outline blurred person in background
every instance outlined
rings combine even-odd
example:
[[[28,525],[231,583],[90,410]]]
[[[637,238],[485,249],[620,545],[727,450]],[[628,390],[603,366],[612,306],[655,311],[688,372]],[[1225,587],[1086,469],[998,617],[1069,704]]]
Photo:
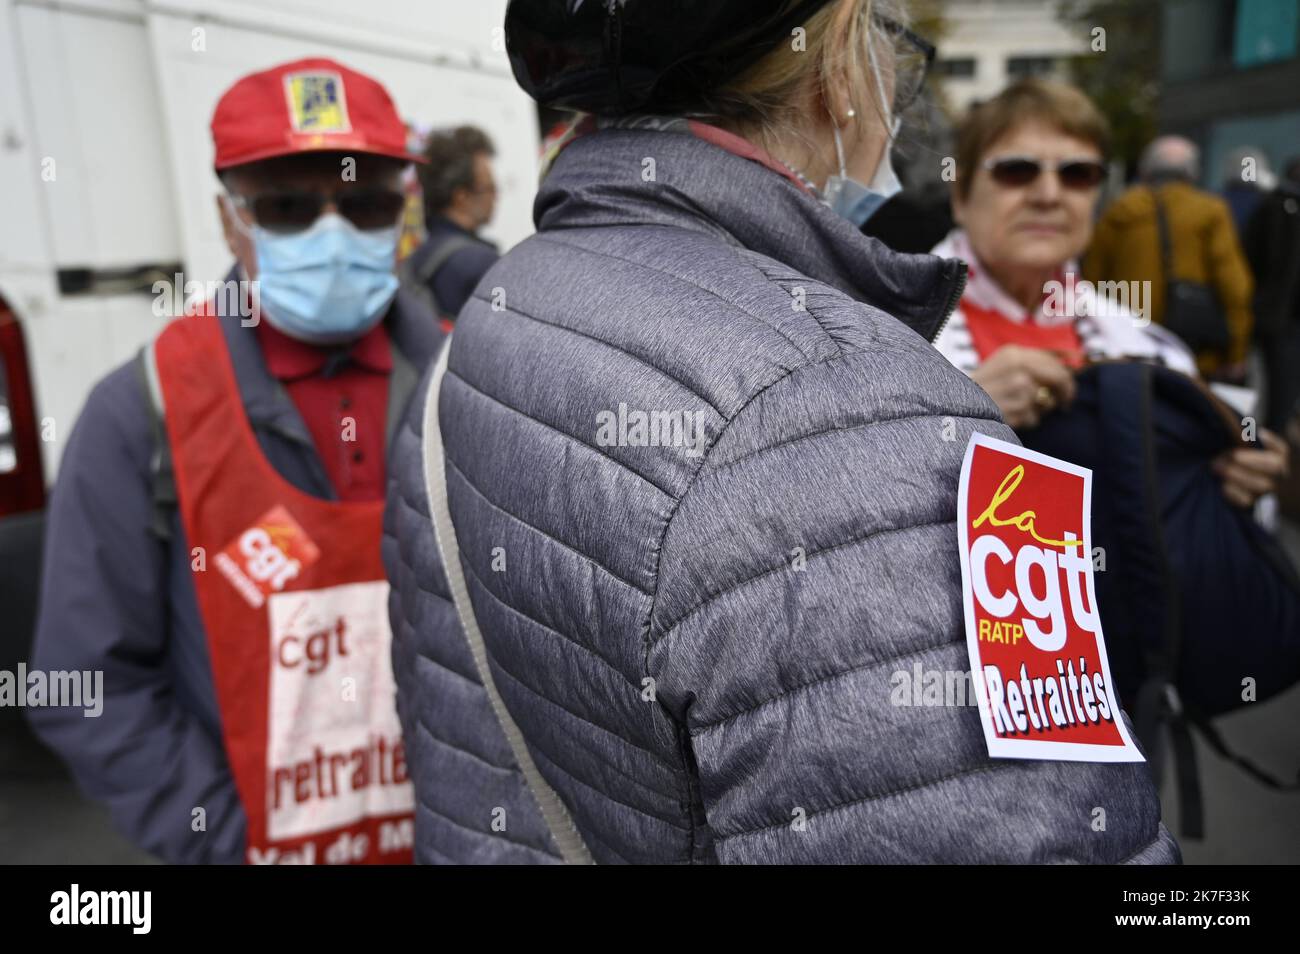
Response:
[[[959,307],[935,344],[944,355],[988,392],[1027,446],[1093,471],[1092,537],[1105,572],[1096,574],[1096,599],[1107,636],[1108,655],[1124,706],[1133,714],[1154,775],[1161,777],[1164,739],[1173,737],[1185,834],[1200,837],[1203,819],[1189,732],[1196,727],[1228,758],[1207,719],[1242,704],[1242,675],[1261,673],[1259,699],[1278,694],[1300,678],[1300,582],[1274,540],[1253,521],[1248,508],[1278,487],[1288,468],[1288,447],[1275,433],[1255,427],[1212,396],[1197,377],[1193,355],[1175,335],[1149,321],[1149,300],[1140,283],[1109,287],[1078,280],[1077,256],[1087,247],[1108,157],[1109,133],[1104,117],[1080,90],[1055,82],[1025,79],[970,110],[958,128],[952,205],[959,228],[933,251],[968,262],[969,278]],[[1214,198],[1227,231],[1233,229],[1222,201]]]
[[[1266,153],[1257,147],[1243,146],[1229,151],[1224,157],[1220,166],[1221,195],[1228,204],[1239,237],[1243,235],[1246,225],[1263,197],[1272,191],[1277,184],[1277,178],[1272,171]]]
[[[212,118],[218,211],[235,266],[214,299],[168,324],[142,353],[95,385],[67,445],[51,505],[34,667],[50,670],[103,670],[106,701],[97,720],[58,707],[28,710],[36,732],[67,762],[83,791],[106,806],[117,829],[142,849],[172,863],[410,861],[409,844],[392,833],[409,824],[412,806],[394,705],[380,541],[387,441],[440,337],[430,315],[398,290],[395,265],[404,170],[419,157],[406,152],[404,128],[383,85],[330,59],[304,59],[243,77],[221,96]]]
[[[1300,249],[1300,156],[1288,162],[1275,190],[1262,197],[1243,234],[1243,245],[1255,278],[1255,333],[1264,363],[1266,378],[1266,414],[1269,427],[1279,429],[1300,409]]]
[[[960,306],[935,342],[941,353],[994,397],[1008,424],[1019,430],[1034,429],[1045,415],[1070,403],[1074,393],[1074,373],[1090,360],[1121,359],[1152,360],[1188,374],[1196,375],[1196,365],[1184,344],[1165,329],[1145,322],[1134,310],[1142,285],[1126,303],[1098,295],[1095,283],[1078,281],[1078,256],[1088,247],[1109,147],[1109,129],[1103,116],[1082,91],[1058,82],[1030,78],[1012,85],[995,97],[972,108],[958,128],[952,205],[957,227],[932,253],[965,261],[970,269]],[[1285,445],[1275,434],[1264,432],[1264,451],[1240,450],[1222,462],[1225,495],[1244,508],[1272,489],[1286,467]],[[1076,309],[1064,312],[1060,302],[1070,300],[1063,291],[1072,285]]]
[[[448,330],[483,275],[499,257],[497,247],[477,234],[494,216],[498,190],[492,171],[493,146],[487,134],[474,126],[463,126],[429,133],[424,151],[425,162],[418,169],[425,211],[426,240],[402,266],[409,284],[425,293],[427,303]]]
[[[991,99],[972,106],[958,127],[951,203],[957,228],[933,249],[934,254],[967,262],[968,278],[959,307],[935,342],[938,349],[959,369],[968,374],[996,400],[1008,424],[1017,429],[1033,428],[1044,414],[1069,401],[1073,391],[1072,373],[1090,356],[1155,358],[1187,372],[1195,371],[1190,356],[1178,340],[1153,328],[1142,328],[1130,312],[1096,306],[1090,285],[1080,282],[1077,258],[1087,245],[1104,173],[1110,134],[1105,119],[1085,95],[1071,86],[1038,78],[1019,81]],[[1060,314],[1049,292],[1052,282],[1073,284],[1086,298],[1076,314]]]
[[[896,708],[885,676],[902,659],[953,672],[968,669],[954,523],[963,449],[974,430],[1014,440],[989,398],[929,345],[961,293],[961,263],[894,253],[859,229],[898,188],[888,157],[898,118],[920,89],[929,46],[901,23],[901,6],[881,0],[717,0],[692,4],[689,31],[674,6],[651,0],[591,5],[511,0],[505,36],[516,78],[542,104],[586,112],[554,159],[535,203],[537,233],[509,251],[486,276],[500,300],[469,300],[427,383],[427,404],[410,415],[395,454],[385,558],[393,588],[394,665],[417,799],[416,859],[429,862],[1177,862],[1179,855],[1141,765],[989,759],[975,707]],[[649,411],[687,415],[673,439],[653,440],[614,421]],[[1093,805],[1107,804],[1112,825],[1101,837],[1085,823]]]
[[[1108,205],[1098,223],[1082,269],[1088,281],[1151,281],[1151,318],[1178,334],[1195,353],[1201,375],[1243,385],[1253,323],[1251,304],[1253,285],[1228,205],[1222,198],[1195,187],[1199,176],[1199,151],[1193,143],[1179,136],[1163,136],[1148,145],[1139,161],[1140,182]]]
[[[931,91],[926,89],[905,118],[905,125],[892,149],[891,160],[897,168],[902,190],[885,203],[863,226],[863,234],[879,239],[895,251],[925,254],[953,228],[948,184],[943,180],[943,165],[939,157],[952,155],[952,126]]]

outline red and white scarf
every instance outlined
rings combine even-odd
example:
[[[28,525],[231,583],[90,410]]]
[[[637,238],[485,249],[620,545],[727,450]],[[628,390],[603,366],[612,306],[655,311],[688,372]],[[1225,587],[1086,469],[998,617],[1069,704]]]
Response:
[[[1142,320],[1130,310],[1099,296],[1091,284],[1078,279],[1079,269],[1075,261],[1066,262],[1055,277],[1061,294],[1054,300],[1045,288],[1044,300],[1030,313],[998,284],[977,259],[963,230],[954,230],[931,251],[937,257],[962,259],[968,266],[968,280],[960,303],[934,344],[957,369],[969,374],[989,356],[981,354],[981,342],[988,351],[988,342],[999,338],[1027,343],[1037,340],[1053,351],[1065,340],[1076,341],[1083,360],[1094,360],[1127,358],[1157,361],[1187,374],[1196,375],[1194,356],[1179,340],[1161,327]],[[971,322],[996,322],[1028,324],[1021,335],[1005,335],[988,328],[978,329],[985,334],[972,335]],[[1074,334],[1061,334],[1061,324],[1072,324]],[[1071,306],[1062,311],[1060,305],[1063,300]]]

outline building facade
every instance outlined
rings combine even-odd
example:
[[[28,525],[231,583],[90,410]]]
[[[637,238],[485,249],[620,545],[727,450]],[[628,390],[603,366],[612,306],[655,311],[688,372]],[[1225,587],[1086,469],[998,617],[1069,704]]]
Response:
[[[1044,75],[1066,78],[1065,60],[1086,50],[1086,39],[1077,28],[1060,21],[1058,3],[1042,0],[950,0],[944,7],[945,30],[934,69],[941,78],[949,107],[959,114],[972,102],[993,96],[1011,82],[1025,76]]]
[[[1162,9],[1162,78],[1159,117],[1162,131],[1179,133],[1196,141],[1202,148],[1202,185],[1221,188],[1225,178],[1224,161],[1234,149],[1245,146],[1259,147],[1275,171],[1300,153],[1300,0],[1165,0]]]

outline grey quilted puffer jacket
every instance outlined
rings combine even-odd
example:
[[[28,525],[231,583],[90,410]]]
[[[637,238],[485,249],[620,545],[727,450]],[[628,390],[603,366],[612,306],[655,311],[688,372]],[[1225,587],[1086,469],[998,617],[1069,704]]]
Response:
[[[559,155],[535,202],[536,232],[488,271],[458,319],[440,402],[448,493],[464,571],[495,683],[541,774],[561,798],[596,862],[1178,862],[1145,765],[990,760],[975,706],[893,706],[890,677],[902,670],[968,671],[955,526],[957,475],[971,431],[1015,441],[991,400],[929,345],[962,289],[960,264],[888,252],[773,170],[686,132],[609,128],[578,138]],[[431,525],[423,472],[420,399],[393,449],[385,539],[398,702],[417,799],[416,858],[426,863],[554,862],[559,855],[489,705],[448,593]]]

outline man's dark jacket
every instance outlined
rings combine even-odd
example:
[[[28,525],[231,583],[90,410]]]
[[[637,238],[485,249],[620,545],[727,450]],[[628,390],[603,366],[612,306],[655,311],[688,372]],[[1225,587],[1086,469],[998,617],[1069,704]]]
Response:
[[[434,216],[427,222],[427,239],[413,255],[412,265],[437,253],[440,247],[453,240],[460,245],[447,256],[428,281],[428,287],[441,315],[454,319],[470,296],[483,275],[499,258],[499,252],[493,244],[442,216]]]
[[[1300,320],[1300,183],[1284,181],[1277,190],[1261,199],[1243,234],[1243,247],[1256,279],[1255,308],[1257,335],[1266,342],[1293,329]]]

